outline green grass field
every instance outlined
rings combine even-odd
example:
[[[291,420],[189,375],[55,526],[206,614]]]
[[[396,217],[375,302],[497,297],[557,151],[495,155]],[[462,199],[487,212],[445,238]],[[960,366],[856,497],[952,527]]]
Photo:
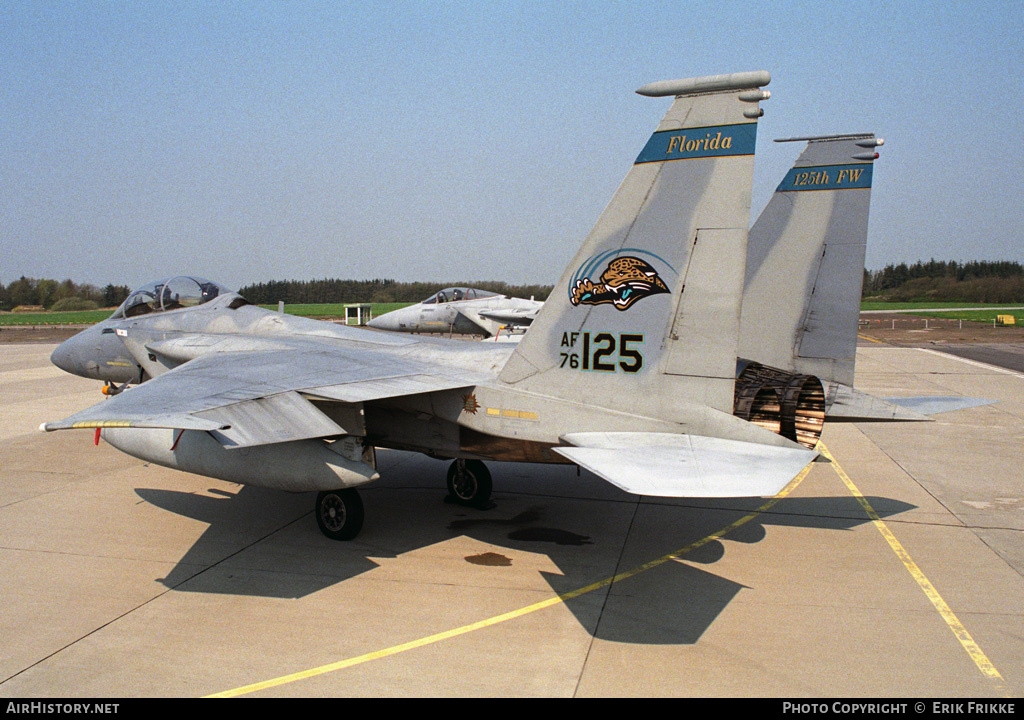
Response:
[[[911,310],[920,309],[937,310],[933,312],[921,312],[919,316],[952,319],[991,324],[995,321],[998,315],[1014,315],[1016,325],[1024,325],[1024,309],[1001,309],[1003,308],[1024,305],[1024,303],[994,304],[951,302],[882,303],[877,302],[863,302],[861,310]],[[944,308],[958,308],[958,310],[942,311],[937,309]]]
[[[978,310],[967,310],[955,312],[936,312],[922,313],[922,316],[943,318],[958,319],[966,321],[993,324],[999,315],[1010,315],[1014,317],[1016,325],[1024,325],[1024,310],[1012,310],[980,309]]]
[[[89,311],[43,312],[10,313],[6,312],[0,314],[0,326],[84,324],[93,324],[109,317],[113,310],[93,310]]]
[[[972,308],[987,309],[1010,306],[1024,306],[1024,302],[1019,303],[992,304],[960,302],[953,301],[947,302],[911,302],[895,303],[866,301],[861,303],[861,310],[902,310],[925,309],[958,308]]]

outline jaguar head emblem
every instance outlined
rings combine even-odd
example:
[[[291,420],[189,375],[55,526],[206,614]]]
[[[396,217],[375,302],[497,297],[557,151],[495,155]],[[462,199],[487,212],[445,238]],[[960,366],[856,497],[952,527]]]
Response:
[[[622,256],[611,261],[596,283],[589,278],[585,277],[577,281],[571,289],[570,299],[573,305],[590,304],[611,304],[619,310],[624,311],[641,299],[650,295],[670,292],[668,288],[653,266],[644,260],[630,256]]]

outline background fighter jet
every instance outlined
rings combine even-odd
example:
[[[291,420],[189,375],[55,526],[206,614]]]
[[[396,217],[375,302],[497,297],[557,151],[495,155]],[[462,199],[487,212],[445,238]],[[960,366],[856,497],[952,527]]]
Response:
[[[490,478],[482,460],[575,463],[631,493],[675,497],[773,496],[814,458],[825,412],[822,384],[814,376],[777,370],[769,382],[748,382],[737,402],[736,368],[756,128],[770,75],[755,72],[655,83],[637,92],[675,100],[519,344],[469,343],[375,332],[269,312],[224,289],[205,292],[197,279],[199,302],[164,289],[188,284],[183,278],[153,285],[137,313],[131,299],[108,320],[67,341],[54,352],[54,362],[70,372],[137,385],[64,420],[44,424],[43,429],[100,428],[107,443],[147,461],[224,480],[296,491],[319,491],[315,516],[325,535],[351,539],[363,524],[362,506],[355,488],[376,478],[374,447],[390,447],[454,459],[447,474],[450,493],[465,504],[480,504],[490,495]],[[625,303],[576,304],[573,290],[587,283],[615,285],[606,273],[617,267],[643,268],[645,291]]]
[[[420,303],[386,313],[370,321],[369,326],[378,329],[403,332],[421,333],[444,332],[494,337],[503,328],[520,329],[532,322],[543,303],[539,301],[521,299],[473,288],[461,287],[451,287],[442,290]]]

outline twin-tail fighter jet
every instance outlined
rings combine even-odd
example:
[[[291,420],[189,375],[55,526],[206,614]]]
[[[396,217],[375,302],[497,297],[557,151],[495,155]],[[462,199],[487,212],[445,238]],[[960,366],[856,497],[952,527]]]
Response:
[[[422,302],[380,315],[367,323],[372,328],[399,332],[422,333],[449,333],[490,337],[497,336],[503,328],[513,332],[520,331],[531,324],[543,303],[532,299],[527,300],[469,287],[450,287],[439,291]]]
[[[108,381],[109,399],[63,420],[45,423],[41,429],[96,428],[107,443],[146,461],[214,478],[291,491],[318,491],[315,515],[322,532],[335,539],[352,539],[364,524],[357,487],[377,478],[373,448],[397,448],[449,459],[448,491],[463,504],[479,505],[487,501],[492,485],[484,460],[578,464],[630,493],[671,497],[773,496],[814,459],[825,415],[825,390],[815,375],[782,368],[737,377],[756,125],[771,76],[763,71],[655,83],[639,89],[640,95],[673,98],[672,104],[519,344],[459,342],[440,338],[383,333],[275,313],[248,304],[241,296],[200,279],[176,278],[137,290],[109,319],[65,342],[53,352],[53,362],[69,372]],[[784,285],[793,273],[789,267],[774,280]]]

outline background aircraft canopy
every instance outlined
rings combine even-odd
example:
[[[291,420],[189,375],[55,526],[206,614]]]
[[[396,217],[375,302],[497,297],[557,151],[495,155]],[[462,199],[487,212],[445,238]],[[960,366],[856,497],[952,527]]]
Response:
[[[171,278],[148,283],[134,290],[111,317],[131,317],[156,312],[161,312],[186,307],[192,307],[209,301],[221,294],[233,292],[228,288],[200,277],[176,276]]]
[[[442,290],[429,298],[424,300],[422,304],[437,304],[463,300],[479,299],[489,297],[497,297],[499,293],[491,292],[472,288],[458,287],[450,287]]]

